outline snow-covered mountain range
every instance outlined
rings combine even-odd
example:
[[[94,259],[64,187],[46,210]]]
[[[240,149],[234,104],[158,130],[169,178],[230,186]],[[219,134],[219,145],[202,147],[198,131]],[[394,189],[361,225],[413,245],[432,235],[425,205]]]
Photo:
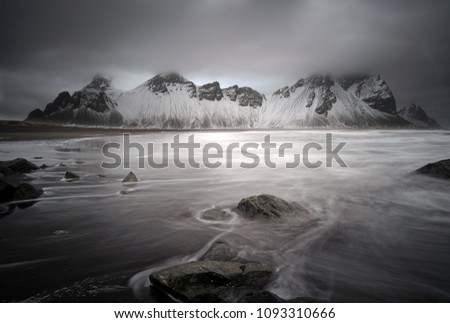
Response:
[[[98,75],[87,86],[71,95],[67,92],[60,93],[55,100],[47,105],[44,110],[36,109],[29,114],[27,120],[38,121],[48,121],[67,124],[117,127],[130,127],[172,129],[201,128],[273,128],[325,127],[412,127],[414,116],[405,119],[397,113],[395,98],[385,81],[378,75],[351,76],[334,79],[329,76],[316,75],[297,81],[294,85],[281,88],[273,93],[268,99],[262,94],[249,87],[240,87],[236,85],[223,89],[217,81],[199,86],[175,73],[157,75],[146,82],[129,91],[119,90],[112,85],[111,80]]]

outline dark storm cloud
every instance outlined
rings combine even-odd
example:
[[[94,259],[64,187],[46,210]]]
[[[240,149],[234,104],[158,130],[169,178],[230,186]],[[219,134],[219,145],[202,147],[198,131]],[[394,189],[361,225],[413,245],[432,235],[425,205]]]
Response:
[[[62,90],[74,91],[82,87],[96,72],[114,76],[117,87],[132,88],[160,71],[176,70],[198,83],[218,80],[227,85],[233,83],[251,86],[268,94],[281,86],[293,83],[299,78],[314,72],[379,72],[390,83],[400,106],[414,102],[424,105],[431,115],[444,123],[450,124],[450,44],[450,2],[442,0],[422,1],[409,0],[401,1],[337,1],[305,0],[301,1],[235,0],[224,1],[204,0],[192,1],[174,0],[154,1],[132,0],[125,1],[83,0],[74,1],[56,0],[31,1],[9,0],[0,2],[0,118],[24,118],[31,109],[43,106]]]

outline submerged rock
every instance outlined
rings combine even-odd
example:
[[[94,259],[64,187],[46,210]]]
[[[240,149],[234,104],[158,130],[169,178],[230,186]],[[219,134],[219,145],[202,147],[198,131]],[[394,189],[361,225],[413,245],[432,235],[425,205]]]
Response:
[[[213,209],[206,210],[201,216],[200,218],[204,220],[211,221],[226,221],[231,219],[232,215],[229,213],[223,210],[217,208],[213,208]]]
[[[302,217],[306,219],[310,219],[310,215],[308,211],[300,205],[294,202],[288,202],[275,196],[267,194],[263,194],[261,195],[248,197],[241,200],[236,208],[239,210],[247,217],[254,218],[279,219],[288,216],[293,216]]]
[[[67,171],[64,176],[64,179],[70,182],[75,181],[80,179],[80,177],[72,172],[68,171]]]
[[[12,200],[14,197],[15,188],[7,182],[1,179],[0,180],[0,202],[6,202]]]
[[[14,202],[0,211],[0,216],[4,216],[13,212],[16,206],[20,208],[28,207],[36,203],[34,201],[22,202],[22,200],[32,200],[39,197],[44,193],[43,189],[27,182],[33,179],[23,173],[28,173],[39,169],[39,167],[33,163],[23,158],[18,158],[8,161],[0,161],[0,202]]]
[[[3,166],[2,165],[0,161],[0,174],[2,174],[4,176],[12,175],[15,173],[12,170],[7,167]]]
[[[257,290],[268,283],[272,275],[272,271],[265,266],[259,263],[247,263],[215,261],[207,260],[209,261],[197,261],[171,267],[154,272],[150,276],[150,280],[153,285],[184,301],[195,302],[232,302],[239,298],[250,291]]]
[[[138,178],[136,176],[133,172],[129,172],[127,176],[122,180],[122,182],[127,183],[129,183],[138,182]]]
[[[237,258],[238,256],[238,251],[230,247],[226,242],[219,241],[214,243],[213,243],[209,250],[203,255],[200,258],[200,260],[204,260],[225,261],[231,261]]]
[[[54,235],[59,236],[65,235],[68,234],[68,231],[64,230],[57,230],[53,232]]]
[[[434,163],[430,163],[420,168],[415,171],[416,173],[433,177],[443,179],[450,180],[450,159],[446,159],[448,160],[442,160]]]
[[[24,200],[35,199],[41,196],[43,192],[42,188],[32,185],[28,183],[21,183],[16,187],[5,181],[0,179],[0,202],[6,202],[14,200]]]
[[[14,195],[14,199],[19,200],[24,200],[35,199],[39,197],[43,194],[43,192],[42,188],[32,185],[28,183],[21,183],[15,190]]]
[[[9,204],[11,205],[0,205],[0,218],[8,215],[14,212],[16,206],[13,204]]]
[[[16,159],[8,161],[1,161],[0,163],[0,167],[3,169],[2,174],[4,170],[4,168],[8,168],[11,172],[16,173],[28,173],[39,169],[39,167],[33,163],[23,158],[16,158]]]

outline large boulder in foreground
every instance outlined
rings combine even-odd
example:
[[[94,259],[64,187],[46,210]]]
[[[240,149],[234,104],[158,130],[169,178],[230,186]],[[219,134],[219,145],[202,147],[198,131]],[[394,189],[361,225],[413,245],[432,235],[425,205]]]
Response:
[[[251,263],[247,263],[215,261],[207,260],[209,261],[196,261],[167,268],[155,272],[150,275],[150,280],[153,285],[167,292],[180,300],[190,302],[232,302],[237,300],[246,294],[252,291],[259,290],[270,281],[273,272],[267,267],[260,263],[255,262]]]
[[[297,203],[293,202],[288,202],[275,196],[267,194],[263,194],[261,195],[248,197],[241,200],[236,208],[246,216],[252,218],[279,219],[290,216],[302,217],[309,220],[311,216],[307,210]]]
[[[203,260],[226,261],[231,261],[237,258],[238,256],[238,251],[234,249],[229,245],[226,242],[218,241],[214,243],[213,243],[206,253],[201,256],[199,260]]]
[[[434,163],[430,163],[416,170],[415,173],[429,176],[442,179],[450,180],[450,159],[446,159],[448,160],[442,160]]]

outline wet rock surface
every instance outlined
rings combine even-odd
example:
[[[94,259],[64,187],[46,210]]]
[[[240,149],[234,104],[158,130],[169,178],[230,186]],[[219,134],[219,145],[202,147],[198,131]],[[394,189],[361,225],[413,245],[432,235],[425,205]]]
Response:
[[[241,200],[236,208],[245,216],[250,218],[279,219],[290,216],[302,217],[306,219],[310,219],[310,215],[307,210],[297,203],[293,202],[288,202],[275,196],[267,194],[263,194],[261,195],[248,197]]]
[[[43,194],[43,192],[42,188],[33,185],[28,183],[21,183],[15,190],[14,195],[14,199],[18,200],[22,200],[35,199],[39,197]]]
[[[43,194],[43,189],[28,183],[32,178],[26,175],[26,174],[39,169],[39,167],[33,163],[23,158],[15,158],[17,159],[6,161],[0,161],[0,202],[14,202],[12,205],[6,206],[0,211],[0,215],[3,216],[12,213],[16,205],[22,208],[33,205],[35,202],[31,201],[26,203],[19,202],[23,200],[31,200],[36,199]]]
[[[33,163],[23,158],[16,158],[16,159],[8,161],[0,161],[0,172],[4,173],[6,176],[7,175],[15,173],[28,173],[39,169],[39,167]],[[4,172],[8,173],[6,174]]]
[[[219,241],[214,243],[206,253],[200,257],[200,260],[204,260],[225,261],[231,261],[237,258],[238,256],[238,251],[234,249],[225,242],[221,241]]]
[[[416,170],[415,173],[419,174],[433,177],[448,180],[450,180],[450,159],[446,159],[448,160],[442,160],[434,163],[430,163]]]
[[[155,272],[150,275],[150,282],[155,286],[184,301],[193,302],[232,302],[251,291],[260,289],[268,283],[272,275],[272,271],[267,267],[260,263],[247,263],[216,261],[208,260],[206,261],[196,261],[163,269]]]
[[[269,291],[263,289],[271,280],[273,273],[271,269],[265,265],[254,260],[241,259],[239,250],[233,247],[224,241],[216,241],[209,248],[198,260],[170,267],[153,272],[150,276],[151,290],[156,288],[181,301],[190,302],[288,302]],[[263,194],[242,199],[238,205],[237,210],[245,216],[252,218],[272,219],[276,220],[291,216],[301,217],[307,220],[311,219],[309,212],[300,205],[294,202],[288,202],[275,196],[267,194]],[[216,207],[205,212],[214,219],[223,216],[224,211]],[[295,302],[314,301],[310,299],[297,298],[289,301]]]
[[[216,208],[211,209],[207,210],[201,215],[201,219],[208,221],[227,221],[231,219],[232,215],[229,213],[223,210]]]
[[[72,172],[68,171],[67,171],[64,176],[64,179],[70,182],[79,180],[80,178],[80,177]]]
[[[124,183],[133,183],[138,182],[138,178],[137,177],[133,172],[129,172],[126,177],[121,181]]]

